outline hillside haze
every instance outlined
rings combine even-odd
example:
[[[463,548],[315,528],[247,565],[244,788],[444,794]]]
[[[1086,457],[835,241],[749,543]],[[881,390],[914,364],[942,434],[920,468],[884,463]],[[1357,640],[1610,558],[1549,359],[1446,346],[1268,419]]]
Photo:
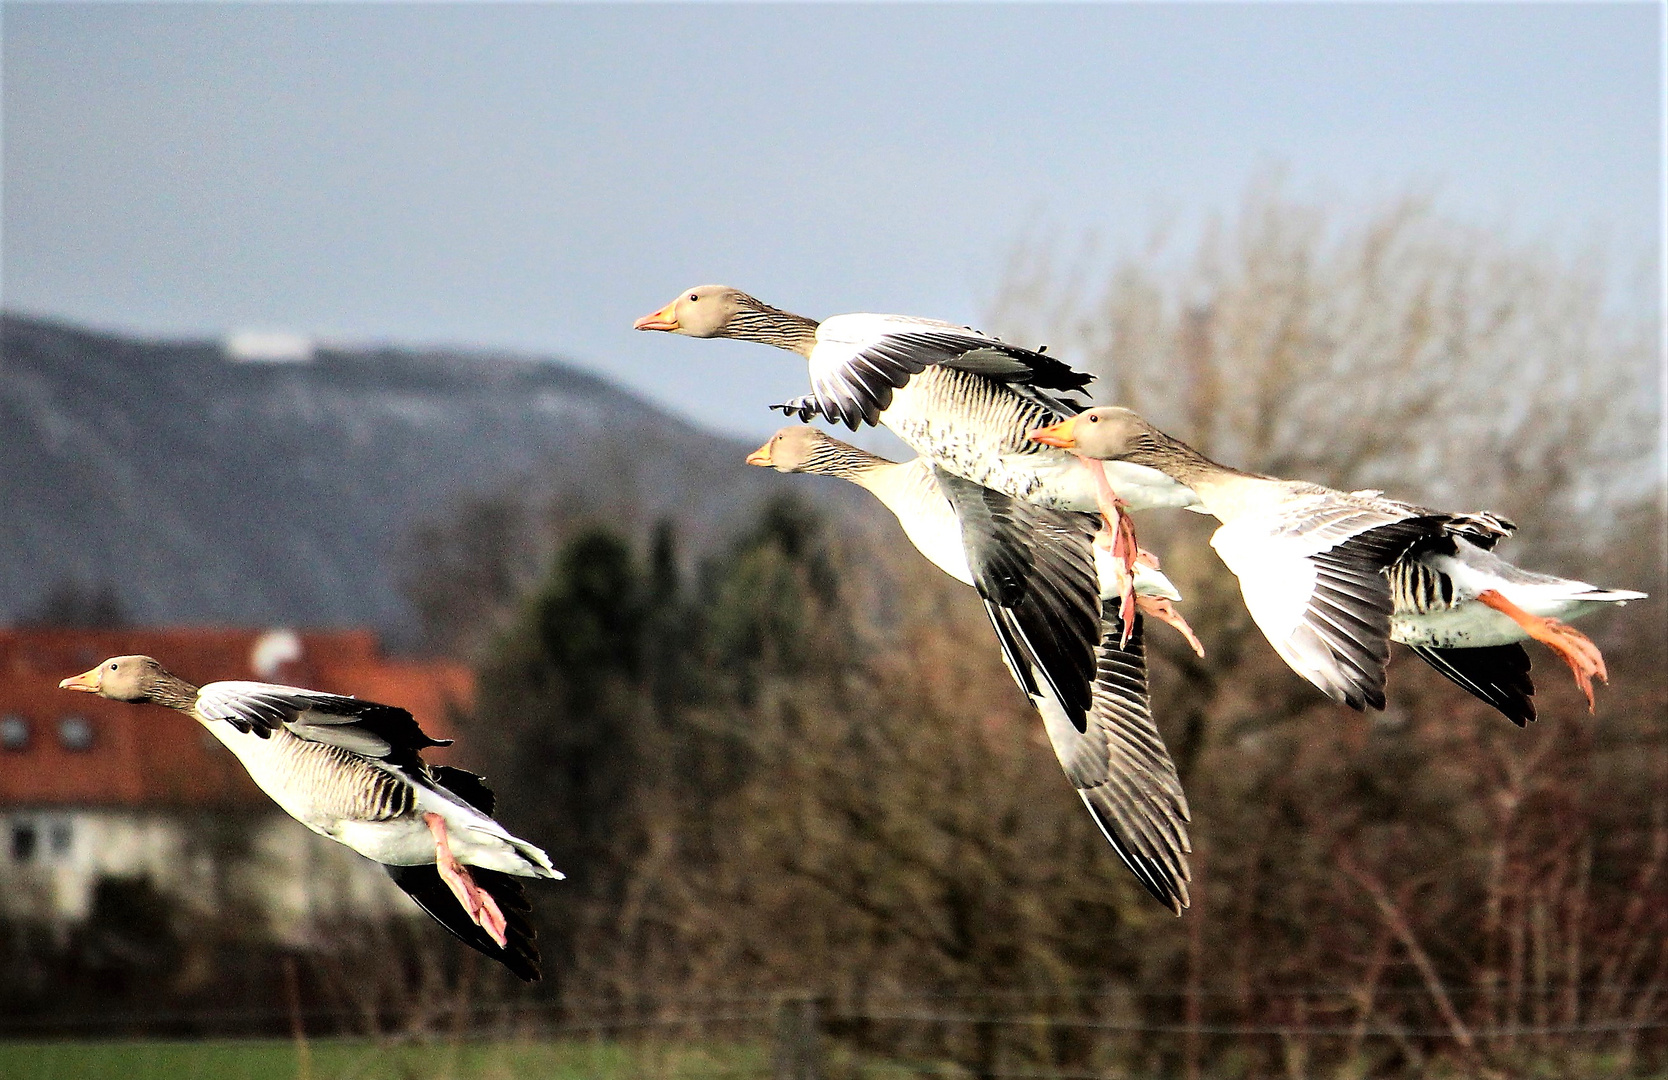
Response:
[[[57,585],[111,586],[124,614],[137,623],[213,622],[242,624],[369,625],[398,640],[411,637],[416,617],[398,589],[398,552],[418,525],[458,513],[467,498],[506,491],[563,492],[607,506],[625,499],[700,534],[733,519],[777,481],[774,474],[742,464],[747,447],[676,419],[610,383],[561,363],[464,351],[322,348],[297,363],[232,360],[218,342],[140,342],[13,314],[0,320],[0,497],[6,510],[0,532],[0,621],[16,621]]]

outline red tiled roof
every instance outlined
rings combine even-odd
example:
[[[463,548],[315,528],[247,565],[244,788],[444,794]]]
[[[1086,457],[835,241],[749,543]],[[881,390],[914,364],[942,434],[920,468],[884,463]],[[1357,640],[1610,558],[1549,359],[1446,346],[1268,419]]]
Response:
[[[177,674],[195,684],[227,679],[257,679],[352,695],[406,708],[435,739],[451,737],[450,708],[467,708],[473,699],[473,678],[466,666],[446,661],[400,661],[382,657],[374,634],[366,630],[296,632],[301,655],[265,675],[255,672],[251,655],[266,630],[203,628],[96,630],[45,628],[0,630],[0,726],[13,716],[28,724],[29,740],[23,749],[0,748],[0,805],[203,806],[248,806],[268,803],[233,756],[196,722],[173,710],[120,703],[58,689],[59,680],[87,670],[108,656],[138,653],[152,655]],[[69,748],[59,734],[62,720],[83,716],[92,726],[92,745],[85,751]]]

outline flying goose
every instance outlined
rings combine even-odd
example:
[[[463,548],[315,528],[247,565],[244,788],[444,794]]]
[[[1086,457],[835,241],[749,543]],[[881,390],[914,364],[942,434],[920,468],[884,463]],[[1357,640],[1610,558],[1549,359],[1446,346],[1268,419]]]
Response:
[[[980,590],[1012,676],[1040,712],[1055,754],[1107,840],[1149,893],[1177,913],[1188,904],[1188,810],[1181,784],[1149,710],[1141,612],[1172,622],[1197,646],[1197,641],[1169,604],[1181,596],[1149,559],[1136,565],[1137,608],[1127,635],[1120,614],[1122,561],[1099,557],[1099,582],[1083,574],[1096,526],[1094,515],[1050,510],[968,482],[920,458],[899,464],[860,450],[811,427],[787,427],[747,458],[748,464],[840,477],[868,490],[894,513],[914,547],[950,576]],[[1071,680],[1050,669],[1074,662],[1059,639],[1079,638],[1093,651],[1091,699],[1084,709],[1068,701],[1058,687]]]
[[[1472,529],[1483,535],[1502,526],[1492,517],[1466,518],[1427,511],[1368,493],[1345,493],[1312,484],[1254,475],[1213,462],[1186,445],[1158,431],[1130,410],[1103,406],[1031,433],[1031,438],[1097,460],[1133,460],[1161,470],[1196,490],[1204,509],[1222,522],[1210,542],[1239,581],[1247,608],[1266,637],[1289,666],[1329,696],[1356,709],[1382,708],[1393,598],[1385,571],[1415,546],[1441,544],[1458,529]]]
[[[87,672],[62,681],[59,687],[131,703],[160,705],[189,714],[237,756],[258,786],[297,821],[383,865],[396,884],[451,933],[530,983],[540,979],[539,956],[525,891],[517,877],[562,878],[542,850],[516,837],[491,818],[494,796],[478,776],[457,768],[424,763],[421,750],[450,743],[426,736],[408,712],[393,706],[289,686],[243,681],[218,681],[199,688],[170,673],[150,656],[113,656]]]
[[[1030,430],[1075,415],[1083,405],[1067,395],[1082,391],[1094,378],[1042,353],[1009,345],[978,331],[930,319],[880,314],[838,314],[821,322],[771,307],[739,290],[723,285],[705,285],[687,290],[658,311],[635,321],[635,329],[664,331],[699,338],[723,337],[768,344],[806,357],[814,392],[777,408],[804,421],[818,415],[856,430],[860,424],[884,424],[930,462],[977,484],[1051,508],[1085,511],[1104,510],[1097,481],[1067,454],[1054,452],[1025,439]],[[1195,505],[1198,500],[1188,488],[1158,471],[1127,463],[1114,463],[1103,469],[1118,497],[1132,509]]]
[[[1592,641],[1559,620],[1646,595],[1533,573],[1503,561],[1489,550],[1516,527],[1491,513],[1450,514],[1392,500],[1375,491],[1342,492],[1312,484],[1260,476],[1216,464],[1126,409],[1105,406],[1033,433],[1032,438],[1094,458],[1135,460],[1161,469],[1197,490],[1205,509],[1223,522],[1211,543],[1237,577],[1252,617],[1288,664],[1338,701],[1381,708],[1389,639],[1400,641],[1442,673],[1522,726],[1534,718],[1528,656],[1519,643],[1532,637],[1553,649],[1571,668],[1592,709],[1591,677],[1607,678],[1601,654]]]

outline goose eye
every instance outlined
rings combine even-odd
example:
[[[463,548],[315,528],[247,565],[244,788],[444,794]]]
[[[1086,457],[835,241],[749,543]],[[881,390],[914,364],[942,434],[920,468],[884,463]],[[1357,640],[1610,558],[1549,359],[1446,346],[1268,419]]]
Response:
[[[1090,423],[1098,423],[1100,417],[1092,415],[1088,417]]]
[[[689,295],[689,300],[693,302],[699,300],[698,294],[693,293]]]
[[[109,666],[109,670],[116,671],[119,666],[115,663],[111,663]]]

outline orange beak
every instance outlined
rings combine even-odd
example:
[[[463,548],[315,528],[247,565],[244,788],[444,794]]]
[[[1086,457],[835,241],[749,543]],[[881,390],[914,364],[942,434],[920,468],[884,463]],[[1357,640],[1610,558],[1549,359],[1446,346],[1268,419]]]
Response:
[[[634,329],[642,330],[675,331],[679,329],[679,323],[675,315],[676,300],[654,313],[637,319],[634,323]]]
[[[1075,448],[1076,444],[1074,429],[1077,418],[1073,417],[1059,423],[1031,431],[1028,435],[1029,439],[1036,442],[1065,449]]]
[[[58,686],[62,689],[93,693],[98,692],[100,668],[95,668],[74,677],[63,679]]]
[[[771,452],[772,440],[751,453],[745,459],[746,463],[750,465],[770,467],[773,463]]]

